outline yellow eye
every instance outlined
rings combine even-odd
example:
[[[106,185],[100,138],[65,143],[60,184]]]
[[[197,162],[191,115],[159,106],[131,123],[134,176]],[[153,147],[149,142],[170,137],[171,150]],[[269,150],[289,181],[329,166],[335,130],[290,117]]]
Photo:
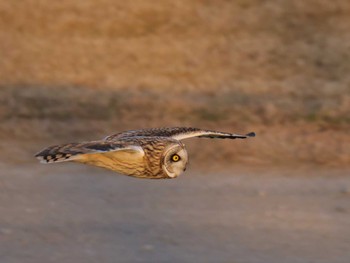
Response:
[[[180,156],[176,154],[175,154],[171,157],[172,161],[177,162],[180,160]]]

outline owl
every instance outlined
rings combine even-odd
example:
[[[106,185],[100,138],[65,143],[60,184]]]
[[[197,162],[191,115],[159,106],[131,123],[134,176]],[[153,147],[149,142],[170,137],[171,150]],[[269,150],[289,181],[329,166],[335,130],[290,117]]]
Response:
[[[139,178],[158,179],[169,179],[176,178],[186,170],[186,166],[188,162],[188,154],[182,140],[194,137],[204,138],[239,139],[243,139],[256,136],[254,132],[243,135],[186,127],[172,127],[170,128],[156,128],[126,131],[109,136],[101,140],[78,143],[73,143],[51,146],[41,151],[35,155],[42,163],[53,163],[70,161],[97,166],[115,171],[122,174]]]

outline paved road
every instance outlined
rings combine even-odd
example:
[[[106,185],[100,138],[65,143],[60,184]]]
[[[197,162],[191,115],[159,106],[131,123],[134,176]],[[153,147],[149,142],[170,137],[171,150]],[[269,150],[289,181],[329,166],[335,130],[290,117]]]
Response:
[[[0,263],[13,263],[62,262],[68,263],[111,262],[268,262],[350,263],[350,177],[348,171],[299,172],[273,171],[270,175],[265,171],[228,172],[217,174],[201,174],[190,171],[176,180],[142,180],[121,176],[112,176],[111,172],[78,164],[56,165],[25,165],[16,166],[2,165],[0,175]]]

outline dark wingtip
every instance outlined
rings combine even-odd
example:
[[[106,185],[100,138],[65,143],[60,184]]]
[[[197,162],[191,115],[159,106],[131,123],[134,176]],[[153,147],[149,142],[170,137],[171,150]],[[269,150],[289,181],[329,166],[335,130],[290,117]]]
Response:
[[[33,156],[36,157],[41,157],[42,155],[42,151],[41,151],[37,153]]]
[[[248,137],[255,137],[256,136],[255,132],[251,132],[245,135]]]
[[[49,150],[48,152],[48,148],[47,148],[45,149],[44,149],[36,153],[34,156],[38,158],[38,157],[42,157],[46,155],[47,153],[48,155]]]

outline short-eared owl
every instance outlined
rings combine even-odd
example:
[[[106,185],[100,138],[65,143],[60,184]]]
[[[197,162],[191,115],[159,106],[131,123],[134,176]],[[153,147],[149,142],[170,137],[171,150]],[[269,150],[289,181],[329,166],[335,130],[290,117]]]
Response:
[[[208,138],[213,138],[244,139],[248,137],[254,137],[255,133],[249,133],[245,135],[234,134],[200,129],[196,128],[175,127],[173,128],[157,128],[127,131],[119,133],[109,136],[102,140],[78,143],[74,143],[52,146],[47,148],[36,154],[36,157],[44,163],[49,163],[69,161],[73,161],[97,166],[112,170],[119,173],[140,178],[158,179],[175,178],[185,171],[188,160],[188,155],[185,146],[181,140],[193,137]]]

